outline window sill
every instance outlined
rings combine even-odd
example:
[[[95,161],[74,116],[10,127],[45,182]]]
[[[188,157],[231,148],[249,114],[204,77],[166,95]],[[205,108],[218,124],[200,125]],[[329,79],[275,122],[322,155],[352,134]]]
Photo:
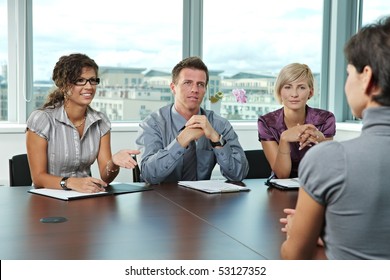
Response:
[[[3,123],[1,124],[0,125],[0,134],[25,134],[26,124],[19,124]],[[112,123],[112,131],[115,132],[136,132],[138,129],[139,125],[140,124],[136,122],[130,123]]]
[[[362,123],[358,123],[344,122],[339,122],[341,123],[336,123],[336,130],[340,130],[347,131],[357,132],[361,131],[362,127]]]
[[[112,125],[112,132],[138,132],[139,122],[128,122],[118,123],[114,122]],[[0,126],[0,134],[8,134],[8,133],[12,134],[25,133],[26,124],[20,124],[2,123]],[[257,131],[257,121],[247,122],[233,121],[232,124],[233,128],[237,131],[244,131],[253,130],[253,129]],[[362,125],[363,124],[359,123],[339,122],[341,123],[336,123],[336,129],[346,131],[361,131]]]

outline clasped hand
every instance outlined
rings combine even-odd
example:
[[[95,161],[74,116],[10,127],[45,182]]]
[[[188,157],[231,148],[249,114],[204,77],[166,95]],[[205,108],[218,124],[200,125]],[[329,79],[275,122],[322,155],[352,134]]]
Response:
[[[178,142],[184,147],[188,146],[189,143],[194,140],[197,140],[204,135],[207,138],[214,142],[218,141],[219,135],[211,125],[206,116],[202,115],[193,115],[187,122],[183,131],[179,134],[178,138]]]
[[[326,139],[325,138],[321,131],[318,130],[315,126],[311,124],[306,124],[302,125],[298,125],[291,128],[283,132],[283,136],[287,142],[299,142],[299,148],[300,150],[307,146],[312,146],[313,144],[317,144],[322,141]]]

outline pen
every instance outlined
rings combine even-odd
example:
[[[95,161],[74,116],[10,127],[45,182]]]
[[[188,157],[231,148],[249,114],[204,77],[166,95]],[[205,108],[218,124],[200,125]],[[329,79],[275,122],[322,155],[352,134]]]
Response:
[[[102,186],[101,184],[97,183],[94,182],[95,186],[96,185],[101,189],[105,190],[105,187],[107,186]]]

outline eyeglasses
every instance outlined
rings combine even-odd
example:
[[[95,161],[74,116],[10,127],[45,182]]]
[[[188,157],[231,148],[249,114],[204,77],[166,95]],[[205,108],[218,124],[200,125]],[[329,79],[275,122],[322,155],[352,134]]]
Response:
[[[74,83],[74,84],[78,86],[83,86],[87,84],[87,82],[89,82],[91,86],[92,85],[98,85],[100,82],[100,78],[92,78],[88,79],[82,78],[77,79]]]

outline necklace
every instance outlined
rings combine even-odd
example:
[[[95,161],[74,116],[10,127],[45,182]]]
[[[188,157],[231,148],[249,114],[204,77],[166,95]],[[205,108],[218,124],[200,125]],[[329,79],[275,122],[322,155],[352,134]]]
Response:
[[[86,119],[86,115],[83,120],[80,124],[76,125],[74,123],[75,128],[77,128],[81,127],[84,123]]]
[[[84,123],[86,119],[87,113],[85,113],[84,117],[85,118],[81,121],[82,122],[77,125],[73,123],[73,125],[76,127],[74,128],[78,128],[81,127]]]

